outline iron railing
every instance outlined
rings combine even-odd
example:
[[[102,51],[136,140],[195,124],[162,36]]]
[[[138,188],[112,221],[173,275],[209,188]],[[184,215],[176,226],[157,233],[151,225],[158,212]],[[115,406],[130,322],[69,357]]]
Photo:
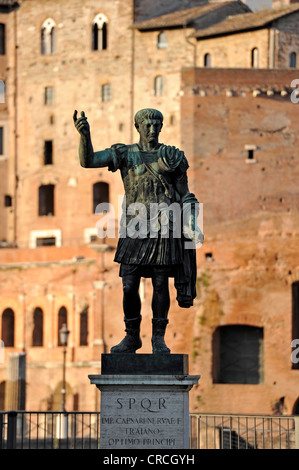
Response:
[[[238,415],[208,414],[190,413],[190,448],[197,449],[294,449],[299,448],[299,416],[282,416]]]
[[[0,412],[0,449],[100,449],[100,412],[36,412],[12,411],[10,412]],[[190,430],[189,445],[190,449],[299,449],[299,416],[265,416],[210,414],[190,413]]]

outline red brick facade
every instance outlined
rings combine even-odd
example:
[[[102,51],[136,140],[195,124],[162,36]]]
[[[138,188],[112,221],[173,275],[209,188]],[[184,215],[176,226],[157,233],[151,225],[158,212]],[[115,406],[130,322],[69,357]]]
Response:
[[[17,9],[0,15],[7,28],[6,54],[0,57],[0,78],[6,81],[6,102],[0,105],[0,124],[4,129],[4,154],[0,159],[0,207],[2,248],[0,252],[0,339],[6,335],[3,314],[8,308],[14,312],[14,345],[5,348],[5,363],[0,365],[0,409],[6,406],[5,388],[7,355],[11,352],[26,352],[27,370],[26,408],[30,410],[59,408],[62,373],[62,347],[58,345],[59,311],[65,306],[70,334],[67,352],[67,409],[93,410],[99,408],[100,394],[89,384],[88,375],[100,371],[100,352],[107,351],[122,338],[124,331],[121,286],[117,265],[113,262],[116,239],[98,240],[94,226],[101,216],[93,214],[93,185],[99,182],[109,184],[109,200],[116,207],[123,190],[120,175],[101,169],[87,170],[80,167],[78,160],[78,137],[72,122],[73,109],[85,110],[90,123],[94,149],[99,150],[118,142],[131,143],[138,137],[133,125],[134,113],[143,106],[161,109],[165,119],[160,141],[183,148],[190,163],[189,177],[190,187],[204,205],[205,244],[198,251],[198,298],[194,307],[188,310],[178,309],[171,281],[171,308],[167,342],[173,353],[189,353],[191,373],[201,374],[200,385],[191,392],[191,409],[212,412],[272,413],[276,404],[283,396],[287,412],[292,414],[298,394],[296,386],[297,372],[290,362],[292,331],[292,285],[298,278],[298,222],[296,106],[290,100],[292,80],[297,78],[295,70],[287,70],[289,55],[298,45],[295,30],[299,16],[296,12],[278,21],[275,70],[270,69],[270,29],[266,28],[196,41],[193,26],[166,29],[167,48],[157,47],[160,29],[143,31],[131,25],[150,13],[143,10],[141,2],[125,1],[82,2],[70,0],[67,9],[56,0],[47,1],[46,12],[43,2],[28,0]],[[219,326],[245,325],[263,329],[263,383],[255,385],[215,383],[219,359],[217,351]],[[143,353],[151,353],[151,281],[147,279],[141,285]],[[92,24],[98,14],[104,14],[108,25],[107,47],[99,50],[92,49]],[[53,54],[41,54],[41,28],[48,17],[55,21],[55,44]],[[53,205],[40,214],[39,187],[53,186]],[[42,346],[33,345],[35,308],[43,311]],[[260,50],[260,70],[251,70],[251,52],[257,44]],[[45,164],[45,142],[52,142],[51,164]],[[157,75],[164,78],[163,94],[156,93],[154,86]],[[201,68],[206,52],[212,53],[212,68]],[[36,246],[41,239],[54,240],[56,246]],[[46,88],[54,90],[53,101],[45,102]],[[103,85],[110,85],[107,101],[103,99]],[[3,206],[4,195],[11,196],[11,206]],[[168,12],[166,2],[160,3],[164,13]]]

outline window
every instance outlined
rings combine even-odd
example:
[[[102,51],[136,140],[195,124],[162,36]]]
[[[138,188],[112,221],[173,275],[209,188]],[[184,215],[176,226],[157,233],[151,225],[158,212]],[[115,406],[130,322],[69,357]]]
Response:
[[[210,53],[206,53],[204,57],[204,67],[211,67],[212,65],[212,58]]]
[[[55,50],[55,23],[53,19],[49,18],[45,20],[42,26],[41,31],[41,54],[45,55],[54,54]]]
[[[243,153],[246,155],[246,163],[256,163],[256,151],[260,149],[259,148],[257,145],[253,144],[246,144],[244,148],[246,153],[247,154]]]
[[[213,338],[213,383],[258,384],[263,382],[263,329],[255,327],[243,325],[229,325],[216,328]]]
[[[11,207],[12,205],[12,197],[9,195],[5,195],[4,198],[4,206],[7,207]]]
[[[60,339],[60,331],[64,323],[65,324],[67,325],[67,310],[64,306],[60,308],[58,314],[58,346],[62,346]]]
[[[14,311],[10,308],[8,308],[3,311],[2,318],[2,338],[5,347],[14,347]]]
[[[96,209],[99,204],[104,203],[109,203],[109,184],[102,182],[98,182],[93,185],[93,213],[96,213]],[[99,209],[97,209],[97,213],[100,213],[104,211],[99,211]]]
[[[1,23],[0,24],[0,55],[5,55],[5,47],[6,49],[5,40],[5,24]]]
[[[46,105],[50,105],[54,104],[54,87],[50,86],[52,87],[45,87],[45,93],[44,97],[45,103]]]
[[[254,68],[258,68],[259,66],[259,52],[258,48],[253,48],[251,52],[251,67]]]
[[[57,229],[48,229],[46,230],[34,230],[30,231],[30,238],[29,247],[31,248],[35,248],[41,246],[54,246],[54,245],[58,247],[62,246],[62,237],[61,230]]]
[[[3,410],[5,409],[5,397],[6,383],[7,382],[4,381],[0,382],[0,409]],[[4,363],[4,360],[3,361]]]
[[[88,345],[88,306],[83,309],[83,310],[80,314],[80,346],[84,346]]]
[[[254,151],[255,150],[252,149],[248,150],[247,158],[251,160],[255,159],[254,158]]]
[[[107,30],[108,21],[104,14],[98,14],[94,19],[92,25],[92,50],[106,50],[107,48],[108,31]]]
[[[4,153],[3,136],[4,132],[2,131],[4,131],[3,127],[0,127],[0,155],[3,155]]]
[[[297,58],[297,56],[295,52],[292,52],[289,57],[289,67],[292,68],[296,68]]]
[[[48,185],[41,185],[39,188],[39,216],[47,216],[54,215],[54,185],[50,184]]]
[[[43,310],[38,307],[34,309],[33,316],[33,325],[32,342],[32,346],[43,346]]]
[[[44,165],[49,165],[53,163],[53,142],[51,141],[45,141],[44,146]]]
[[[103,84],[101,88],[101,96],[102,102],[104,102],[111,101],[112,97],[112,92],[111,85],[109,84]]]
[[[297,281],[292,284],[292,340],[299,339],[299,281]],[[299,369],[299,362],[293,362],[292,364],[292,368],[295,369]],[[299,345],[297,345],[295,349],[297,349]]]
[[[167,48],[168,44],[167,35],[165,32],[160,32],[158,36],[157,45],[158,48],[160,49]]]
[[[291,414],[295,415],[299,415],[299,398],[298,398],[295,403],[293,409],[293,413]]]
[[[5,103],[5,84],[4,80],[0,80],[0,103]]]
[[[41,238],[43,237],[40,237],[36,238],[36,247],[47,246],[56,246],[56,238],[54,237],[49,237]]]
[[[156,76],[154,80],[154,92],[155,96],[160,96],[164,95],[165,81],[164,77],[160,75],[158,76]]]

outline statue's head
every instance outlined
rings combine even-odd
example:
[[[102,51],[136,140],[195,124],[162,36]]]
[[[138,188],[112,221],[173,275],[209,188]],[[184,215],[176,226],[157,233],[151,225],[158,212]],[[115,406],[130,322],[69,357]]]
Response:
[[[161,128],[163,124],[163,116],[161,112],[155,109],[150,108],[146,108],[138,111],[135,115],[135,125],[136,127],[144,121],[150,119],[159,120],[161,123]]]
[[[135,115],[135,126],[141,137],[141,139],[144,139],[148,141],[158,141],[158,137],[163,125],[163,116],[161,112],[155,109],[150,108],[146,108],[138,111]]]

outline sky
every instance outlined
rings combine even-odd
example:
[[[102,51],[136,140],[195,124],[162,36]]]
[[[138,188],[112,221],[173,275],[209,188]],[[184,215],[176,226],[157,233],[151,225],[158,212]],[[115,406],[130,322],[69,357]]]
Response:
[[[246,4],[254,11],[270,8],[272,7],[272,0],[246,0]]]

